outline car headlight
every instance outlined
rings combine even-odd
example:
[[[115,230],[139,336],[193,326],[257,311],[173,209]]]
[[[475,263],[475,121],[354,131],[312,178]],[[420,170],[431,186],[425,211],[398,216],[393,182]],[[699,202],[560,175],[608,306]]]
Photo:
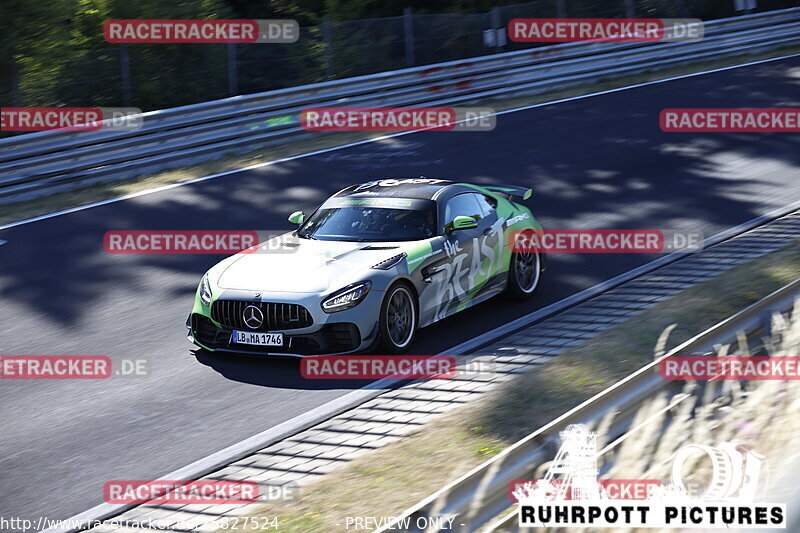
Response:
[[[321,305],[324,312],[331,313],[349,309],[356,306],[362,301],[369,291],[372,285],[371,281],[365,281],[344,288],[338,291],[323,301]]]
[[[201,283],[200,298],[202,303],[207,306],[211,303],[212,294],[208,277],[208,274],[205,274],[202,279]]]

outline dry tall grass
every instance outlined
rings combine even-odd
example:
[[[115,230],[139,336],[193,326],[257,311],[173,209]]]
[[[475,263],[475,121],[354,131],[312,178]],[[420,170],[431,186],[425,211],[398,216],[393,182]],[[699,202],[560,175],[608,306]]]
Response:
[[[761,380],[748,382],[722,381],[699,390],[697,382],[687,381],[680,395],[669,397],[665,394],[658,394],[642,404],[632,425],[633,430],[610,444],[607,430],[613,419],[611,414],[596,427],[598,450],[611,446],[597,461],[603,479],[657,479],[668,483],[671,479],[673,459],[678,449],[689,444],[716,446],[728,442],[739,444],[767,458],[760,478],[756,499],[765,502],[795,504],[782,498],[797,497],[794,480],[787,474],[800,465],[800,448],[793,446],[793,437],[800,433],[800,380]],[[771,338],[749,340],[741,335],[737,344],[717,347],[717,355],[746,357],[757,354],[775,357],[800,357],[800,299],[788,315],[775,314],[772,318]],[[711,462],[699,453],[685,464],[683,479],[701,491],[711,476]],[[549,465],[541,466],[536,477],[542,477]],[[612,531],[611,529],[580,529],[586,532]],[[618,532],[640,531],[629,528],[612,530]],[[656,349],[656,357],[663,355],[663,349]],[[563,531],[568,530],[550,528],[546,531]]]

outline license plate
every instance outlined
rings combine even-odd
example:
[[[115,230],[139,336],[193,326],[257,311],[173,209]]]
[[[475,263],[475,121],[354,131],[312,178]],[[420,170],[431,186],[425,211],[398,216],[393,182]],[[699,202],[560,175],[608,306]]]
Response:
[[[231,341],[234,343],[265,346],[283,346],[284,342],[283,333],[271,333],[249,332],[234,330],[231,337]]]

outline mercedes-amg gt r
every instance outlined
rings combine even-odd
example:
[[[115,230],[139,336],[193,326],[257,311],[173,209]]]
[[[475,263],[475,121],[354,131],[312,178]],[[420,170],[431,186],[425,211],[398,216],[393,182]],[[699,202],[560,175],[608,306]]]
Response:
[[[244,251],[219,262],[202,277],[187,325],[190,340],[204,349],[261,354],[309,355],[353,353],[372,349],[380,353],[401,353],[411,345],[417,330],[503,292],[519,298],[530,297],[538,287],[545,257],[534,250],[515,250],[508,237],[516,230],[541,230],[530,210],[511,198],[529,199],[531,189],[504,185],[475,185],[428,178],[378,179],[343,189],[328,199],[311,216],[292,212],[289,221],[300,226],[296,230],[261,244],[265,252]]]

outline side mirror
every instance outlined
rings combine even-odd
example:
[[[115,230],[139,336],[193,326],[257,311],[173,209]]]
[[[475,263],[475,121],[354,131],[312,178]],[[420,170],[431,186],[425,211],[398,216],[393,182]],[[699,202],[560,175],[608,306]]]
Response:
[[[478,227],[478,222],[475,218],[468,216],[457,216],[454,220],[452,224],[453,230],[459,230],[472,229]]]
[[[301,211],[297,211],[293,213],[288,217],[288,221],[293,224],[298,225],[302,224],[304,221],[304,213]]]

